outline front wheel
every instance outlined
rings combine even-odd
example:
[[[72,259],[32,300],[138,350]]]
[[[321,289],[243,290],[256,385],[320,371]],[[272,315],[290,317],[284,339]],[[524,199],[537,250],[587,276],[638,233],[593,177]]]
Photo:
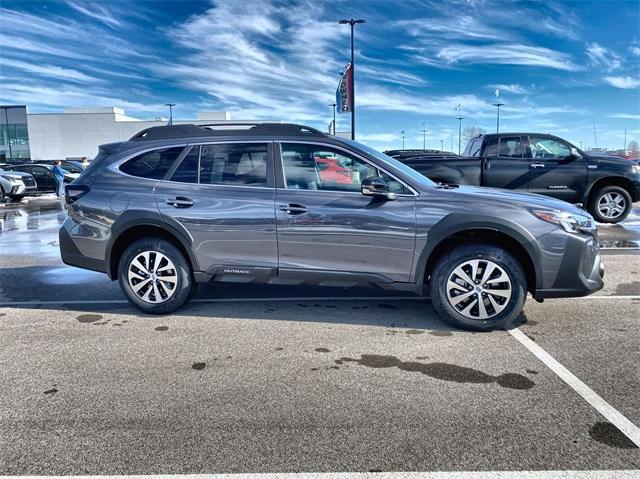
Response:
[[[624,188],[617,186],[606,186],[596,191],[591,197],[588,206],[588,210],[596,220],[601,223],[617,223],[624,220],[628,215],[631,210],[632,202],[631,196]]]
[[[480,331],[487,331],[510,325],[520,314],[525,302],[527,291],[526,275],[519,261],[504,248],[485,243],[469,243],[454,248],[442,257],[436,265],[430,278],[431,299],[435,309],[444,321],[458,328]]]
[[[193,273],[189,262],[178,248],[168,241],[158,238],[144,238],[134,242],[126,248],[119,261],[118,273],[120,286],[130,302],[143,312],[151,314],[169,314],[179,309],[188,301],[194,289]]]
[[[10,197],[13,201],[17,201],[17,202],[21,201],[24,197],[24,195],[11,195]]]

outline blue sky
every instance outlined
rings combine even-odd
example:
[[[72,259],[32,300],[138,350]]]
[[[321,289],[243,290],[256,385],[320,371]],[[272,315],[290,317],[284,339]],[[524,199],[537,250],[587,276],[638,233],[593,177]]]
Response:
[[[340,72],[349,57],[348,26],[336,24],[339,18],[366,18],[367,24],[356,26],[356,54],[358,139],[381,149],[400,146],[400,130],[406,130],[406,147],[422,147],[422,123],[426,121],[428,147],[439,148],[441,139],[448,150],[457,139],[456,104],[461,104],[465,125],[495,131],[494,89],[501,90],[501,130],[551,132],[585,146],[594,146],[593,121],[597,128],[598,145],[622,149],[626,127],[628,141],[640,139],[640,1],[504,2],[487,0],[425,1],[277,1],[273,0],[199,1],[1,1],[0,8],[0,104],[28,104],[32,112],[60,111],[64,106],[120,106],[131,116],[149,118],[168,115],[163,103],[176,102],[175,117],[182,119],[195,118],[197,110],[230,110],[234,119],[269,119],[302,122],[326,130]],[[339,115],[338,130],[348,129],[349,116]]]

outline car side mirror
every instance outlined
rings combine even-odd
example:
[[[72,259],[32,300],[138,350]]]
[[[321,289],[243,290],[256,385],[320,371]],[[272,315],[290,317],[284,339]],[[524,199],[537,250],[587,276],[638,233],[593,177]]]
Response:
[[[378,177],[370,177],[361,182],[361,191],[362,195],[366,196],[370,196],[383,198],[387,200],[393,200],[397,199],[397,194],[390,192],[390,190],[388,182],[382,178]]]
[[[570,148],[570,152],[569,159],[572,160],[577,160],[582,159],[582,155],[578,152],[577,148],[573,147]]]

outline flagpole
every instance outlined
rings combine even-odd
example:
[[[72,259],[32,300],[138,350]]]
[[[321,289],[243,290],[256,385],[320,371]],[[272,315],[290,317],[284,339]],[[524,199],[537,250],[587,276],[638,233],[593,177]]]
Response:
[[[354,53],[354,28],[355,24],[366,23],[365,19],[354,19],[352,18],[348,20],[344,19],[343,20],[339,20],[338,24],[350,24],[351,59],[351,76],[350,80],[351,100],[351,139],[355,141],[355,76]]]

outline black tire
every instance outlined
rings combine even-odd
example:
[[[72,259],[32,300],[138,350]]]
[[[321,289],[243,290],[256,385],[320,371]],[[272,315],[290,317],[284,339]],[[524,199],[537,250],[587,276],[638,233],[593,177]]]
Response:
[[[594,218],[597,222],[614,224],[623,221],[629,214],[632,208],[632,199],[628,191],[620,186],[611,185],[602,187],[590,195],[590,198],[588,204],[588,211]],[[622,197],[624,204],[624,209],[622,213],[614,217],[608,217],[599,210],[599,204],[602,198],[609,194],[619,195],[618,198]]]
[[[12,195],[10,196],[11,200],[16,201],[21,201],[24,197],[24,195]]]
[[[163,239],[152,237],[137,240],[128,246],[120,257],[118,268],[118,277],[121,288],[130,302],[140,310],[149,314],[159,315],[173,313],[184,305],[190,298],[194,292],[194,285],[193,272],[189,262],[178,248],[171,243]],[[171,283],[165,283],[164,287],[159,286],[158,292],[164,291],[168,296],[166,300],[155,303],[144,300],[136,294],[129,280],[129,275],[131,264],[140,254],[146,252],[155,253],[154,258],[163,255],[170,260],[175,268],[167,271],[175,272],[175,290],[170,291],[166,286]],[[155,299],[155,295],[151,292],[150,300]]]
[[[0,184],[0,202],[4,200],[5,198],[5,192],[2,186]]]
[[[434,308],[443,320],[453,326],[463,329],[477,331],[488,331],[506,327],[513,323],[522,311],[528,290],[526,276],[523,268],[519,261],[505,249],[488,243],[473,243],[469,242],[455,247],[439,259],[432,272],[430,280],[431,299]],[[497,301],[505,301],[501,306],[505,309],[486,319],[473,319],[464,315],[452,305],[448,297],[448,281],[455,269],[471,260],[481,260],[484,265],[483,272],[487,269],[485,261],[489,261],[503,270],[509,278],[511,290],[510,297],[504,300],[497,298]],[[476,284],[463,293],[461,286],[460,294],[470,294],[468,303],[463,302],[461,307],[478,299],[482,300],[481,295],[488,296],[485,292],[475,291],[476,286],[485,286]],[[497,312],[491,304],[490,298],[486,298],[488,306],[482,306],[487,311]],[[485,291],[493,291],[491,285]],[[476,303],[475,310],[478,311],[479,303]]]

